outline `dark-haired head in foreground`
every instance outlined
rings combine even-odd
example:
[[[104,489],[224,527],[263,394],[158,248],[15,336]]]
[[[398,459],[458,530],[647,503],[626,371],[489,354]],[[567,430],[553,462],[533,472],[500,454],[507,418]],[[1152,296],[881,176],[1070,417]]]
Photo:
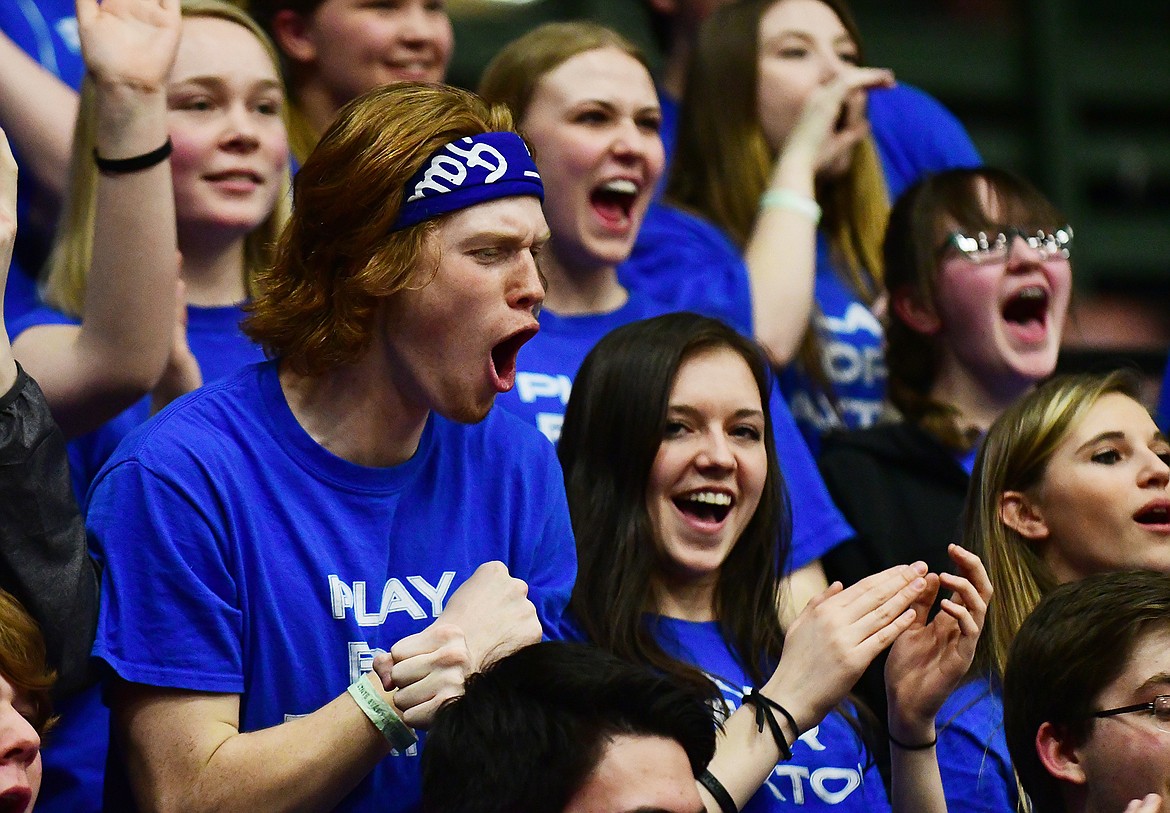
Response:
[[[1170,800],[1170,714],[1165,708],[1170,690],[1170,576],[1146,571],[1123,571],[1096,575],[1054,589],[1024,622],[1011,646],[1004,681],[1005,732],[1012,759],[1021,782],[1033,802],[1035,813],[1121,813],[1132,800],[1155,792]]]
[[[697,813],[703,809],[694,781],[714,754],[715,728],[710,707],[695,694],[646,669],[629,664],[593,646],[546,642],[523,648],[467,680],[466,693],[440,710],[428,735],[422,759],[424,810],[428,813],[488,813],[496,810],[540,813],[620,811]]]

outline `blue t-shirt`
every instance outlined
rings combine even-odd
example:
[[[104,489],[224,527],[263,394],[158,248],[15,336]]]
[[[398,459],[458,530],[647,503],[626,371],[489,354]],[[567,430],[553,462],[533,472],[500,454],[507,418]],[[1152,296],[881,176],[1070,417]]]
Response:
[[[575,377],[586,356],[605,335],[619,326],[677,310],[642,293],[631,289],[626,304],[611,313],[565,316],[560,316],[546,309],[540,313],[540,332],[521,348],[517,361],[516,385],[513,390],[498,397],[497,405],[511,411],[539,429],[554,443],[559,439],[565,410]],[[792,548],[788,568],[797,569],[816,560],[854,533],[832,501],[816,466],[777,387],[772,387],[769,403],[777,452],[792,508]]]
[[[199,365],[205,384],[217,381],[235,373],[245,366],[264,360],[263,350],[240,331],[240,323],[246,315],[240,306],[204,307],[189,305],[187,309],[187,342]],[[68,442],[68,453],[75,494],[84,510],[90,485],[100,469],[129,432],[150,418],[152,409],[151,398],[147,395],[100,427]],[[32,327],[43,325],[78,325],[78,320],[46,306],[40,306],[17,321],[13,326],[13,337]]]
[[[890,807],[879,772],[860,736],[840,712],[833,711],[819,724],[803,734],[792,746],[793,759],[777,763],[767,780],[743,808],[744,813],[761,813],[799,809],[813,811],[855,811],[862,813],[889,811]],[[692,622],[658,616],[648,621],[660,645],[674,658],[697,666],[716,682],[731,713],[738,709],[744,696],[754,684],[738,656],[723,638],[717,622]]]
[[[267,362],[182,397],[127,438],[95,481],[87,523],[97,559],[103,564],[101,612],[94,653],[124,679],[155,686],[240,695],[240,731],[255,731],[322,708],[369,669],[376,654],[433,623],[452,593],[485,561],[503,560],[513,576],[525,580],[545,630],[555,630],[575,579],[575,551],[559,466],[549,442],[504,410],[494,410],[478,425],[459,424],[431,414],[412,458],[399,466],[372,469],[338,458],[316,443],[296,420],[283,394],[275,362]],[[418,807],[420,791],[416,747],[383,760],[336,809],[349,811],[398,811]]]
[[[73,0],[11,0],[0,4],[0,30],[44,68],[75,90],[79,87],[84,70]],[[21,172],[18,178],[18,196],[17,213],[19,225],[12,264],[4,299],[4,317],[8,325],[37,305],[34,275],[43,259],[51,237],[55,205],[37,201],[47,194],[37,183],[31,172]],[[22,157],[14,144],[13,148],[18,165],[23,166]],[[9,127],[9,122],[0,121],[0,127]]]
[[[1003,726],[1002,690],[999,683],[986,675],[964,683],[944,703],[936,719],[938,733],[937,756],[949,812],[954,813],[1016,813],[1018,802],[1018,793]]]
[[[814,283],[814,294],[818,308],[814,318],[817,326],[824,372],[831,386],[836,405],[800,364],[789,364],[780,375],[781,387],[790,405],[794,417],[814,455],[819,453],[821,434],[842,426],[852,429],[868,428],[876,423],[883,408],[887,375],[883,350],[883,329],[879,321],[833,268],[829,256],[828,242],[823,233],[817,232],[817,265]]]
[[[629,258],[617,268],[619,280],[627,289],[641,291],[676,310],[689,310],[720,319],[746,335],[753,335],[752,307],[747,269],[740,252],[722,230],[701,217],[656,201],[649,207]]]

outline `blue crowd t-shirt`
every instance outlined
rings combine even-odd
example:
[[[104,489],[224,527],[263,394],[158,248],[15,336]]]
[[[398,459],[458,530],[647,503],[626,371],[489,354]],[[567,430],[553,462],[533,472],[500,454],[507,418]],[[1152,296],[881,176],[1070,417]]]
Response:
[[[442,612],[446,599],[485,561],[500,560],[526,584],[545,630],[556,630],[575,578],[575,551],[559,466],[549,442],[507,412],[493,409],[482,423],[465,426],[431,414],[412,458],[398,466],[371,469],[336,457],[314,441],[296,420],[282,392],[276,362],[265,362],[181,398],[128,437],[93,483],[88,525],[96,556],[102,565],[102,603],[94,652],[125,680],[154,686],[240,695],[240,731],[255,731],[322,708],[372,667],[373,657],[404,637],[424,630]],[[416,746],[382,760],[336,808],[345,811],[402,811],[418,807],[420,790]],[[117,809],[132,809],[128,798]]]
[[[871,813],[891,810],[879,772],[859,734],[840,712],[833,711],[792,745],[792,759],[777,763],[764,783],[743,808],[743,813],[766,813],[772,811],[802,810]],[[724,639],[717,622],[694,622],[653,615],[647,622],[657,641],[670,656],[700,668],[716,683],[731,714],[741,706],[743,697],[754,685],[740,658]]]
[[[722,230],[704,219],[667,204],[656,202],[649,207],[629,258],[617,268],[619,280],[630,291],[642,291],[674,310],[689,310],[720,319],[745,335],[754,336],[751,296],[746,266],[740,252]]]
[[[537,335],[522,347],[518,355],[516,384],[513,390],[498,397],[496,405],[512,412],[539,429],[554,443],[559,439],[564,414],[576,375],[586,356],[607,333],[622,325],[677,310],[642,293],[631,289],[627,302],[619,310],[600,314],[561,316],[546,309],[540,315],[541,328]],[[769,402],[777,453],[792,509],[792,547],[788,568],[795,570],[816,560],[854,533],[831,500],[823,480],[777,387],[772,387]]]
[[[949,813],[1015,813],[1018,807],[1018,791],[1003,726],[1002,688],[998,681],[984,675],[964,683],[945,701],[936,719],[938,738],[936,751]]]
[[[204,307],[189,305],[187,309],[187,337],[189,348],[197,360],[205,384],[212,383],[235,373],[247,365],[264,360],[264,351],[241,331],[240,324],[246,315],[241,306]],[[152,407],[150,396],[146,396],[95,430],[69,441],[67,447],[74,488],[79,504],[84,508],[91,483],[121,441],[130,431],[150,418]],[[40,306],[17,321],[12,332],[14,337],[30,328],[42,325],[78,325],[80,321],[47,306]]]

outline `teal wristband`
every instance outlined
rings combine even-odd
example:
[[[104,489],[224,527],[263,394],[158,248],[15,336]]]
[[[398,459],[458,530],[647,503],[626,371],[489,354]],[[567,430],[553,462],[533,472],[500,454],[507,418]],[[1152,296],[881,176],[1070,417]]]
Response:
[[[365,674],[348,687],[348,692],[360,708],[396,751],[403,752],[417,741],[417,736],[401,719],[394,710],[376,691],[370,684]]]
[[[813,198],[798,193],[786,188],[779,188],[766,191],[760,198],[760,209],[779,208],[787,209],[802,214],[812,221],[814,225],[819,224],[822,216],[822,209]]]

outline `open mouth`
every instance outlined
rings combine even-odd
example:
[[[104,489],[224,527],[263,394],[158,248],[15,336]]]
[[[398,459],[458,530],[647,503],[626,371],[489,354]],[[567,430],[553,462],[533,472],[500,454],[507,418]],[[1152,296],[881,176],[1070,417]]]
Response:
[[[534,325],[518,331],[494,346],[491,351],[491,361],[494,375],[500,392],[510,391],[514,385],[516,373],[516,361],[518,353],[521,347],[538,332],[538,326]]]
[[[727,517],[735,502],[734,497],[724,492],[709,490],[701,490],[674,496],[672,500],[676,507],[685,515],[703,523],[722,523]]]
[[[1007,299],[1002,308],[1002,316],[1008,323],[1033,330],[1042,330],[1046,325],[1049,302],[1049,292],[1044,288],[1037,285],[1022,288]]]
[[[590,203],[605,223],[616,228],[628,228],[632,211],[640,190],[640,186],[630,179],[614,179],[597,186],[590,194]]]
[[[30,787],[21,787],[11,788],[0,797],[0,813],[23,813],[28,807],[32,799],[32,792]]]
[[[1140,524],[1145,525],[1154,525],[1161,526],[1170,525],[1170,504],[1162,503],[1155,503],[1146,506],[1134,515],[1134,520]]]

